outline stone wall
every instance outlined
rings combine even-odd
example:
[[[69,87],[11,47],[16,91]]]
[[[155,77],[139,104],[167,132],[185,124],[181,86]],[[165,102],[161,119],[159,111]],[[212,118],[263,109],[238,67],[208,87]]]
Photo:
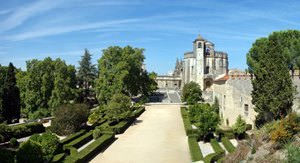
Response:
[[[222,124],[225,125],[232,126],[235,122],[239,114],[245,119],[248,124],[254,124],[255,118],[257,114],[254,110],[254,106],[251,101],[252,99],[251,95],[252,87],[251,80],[251,76],[246,74],[240,75],[235,74],[233,75],[229,75],[229,79],[222,81],[215,81],[213,86],[214,98],[218,98],[220,106],[220,116],[224,118],[222,118]],[[296,86],[297,92],[295,96],[293,108],[294,111],[300,112],[299,105],[300,107],[300,80],[299,76],[294,76],[293,81],[294,85]],[[244,110],[248,107],[248,111]]]

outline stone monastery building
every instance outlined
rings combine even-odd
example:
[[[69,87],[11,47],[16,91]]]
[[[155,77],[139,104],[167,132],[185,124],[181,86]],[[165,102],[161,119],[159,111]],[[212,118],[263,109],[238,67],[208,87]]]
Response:
[[[157,80],[159,88],[182,89],[183,85],[192,81],[198,83],[203,91],[203,96],[206,102],[212,103],[216,97],[219,100],[220,108],[221,123],[225,126],[232,126],[235,122],[239,114],[249,124],[254,124],[256,113],[253,105],[251,102],[251,96],[252,86],[251,82],[252,76],[242,71],[235,69],[228,70],[228,55],[226,52],[216,51],[213,43],[203,38],[199,35],[193,42],[193,51],[184,53],[184,59],[180,61],[177,59],[175,69],[172,75],[168,76],[158,76]],[[298,92],[294,101],[294,108],[292,109],[299,111],[298,107],[300,103],[300,96]],[[300,81],[299,77],[294,77],[293,82],[297,87],[297,91],[300,92]]]

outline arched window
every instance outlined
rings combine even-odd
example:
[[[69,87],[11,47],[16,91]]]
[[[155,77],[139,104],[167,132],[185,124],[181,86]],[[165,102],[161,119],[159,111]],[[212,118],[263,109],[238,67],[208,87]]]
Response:
[[[198,48],[202,48],[202,43],[200,41],[198,44]]]

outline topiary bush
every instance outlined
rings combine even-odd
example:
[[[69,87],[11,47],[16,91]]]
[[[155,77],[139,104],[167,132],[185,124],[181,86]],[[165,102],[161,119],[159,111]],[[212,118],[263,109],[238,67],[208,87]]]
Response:
[[[60,149],[60,147],[59,140],[57,136],[51,133],[45,133],[41,135],[36,134],[32,136],[31,136],[29,140],[30,140],[37,143],[41,146],[43,154],[43,159],[45,162],[49,162],[53,157]]]
[[[16,138],[11,138],[10,141],[9,141],[11,146],[13,147],[17,147],[19,144],[19,143]]]
[[[41,145],[36,142],[30,140],[21,144],[19,149],[18,150],[16,154],[16,162],[19,163],[43,163],[43,154]]]
[[[93,138],[95,139],[99,138],[102,134],[100,129],[95,129],[93,132]]]

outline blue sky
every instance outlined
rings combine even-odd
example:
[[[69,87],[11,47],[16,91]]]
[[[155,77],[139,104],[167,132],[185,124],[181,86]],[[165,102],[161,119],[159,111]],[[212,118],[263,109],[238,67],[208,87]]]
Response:
[[[12,61],[15,66],[24,69],[26,65],[25,61],[35,58],[42,59],[48,56],[55,58],[60,57],[68,63],[78,66],[78,62],[86,47],[93,55],[93,62],[96,63],[101,56],[103,49],[109,46],[124,46],[128,45],[145,49],[147,71],[154,71],[160,74],[164,74],[174,69],[176,58],[183,58],[183,53],[192,50],[192,41],[200,34],[206,39],[215,43],[216,50],[226,51],[229,55],[230,68],[246,69],[246,60],[245,56],[254,41],[258,38],[268,36],[272,31],[291,29],[300,29],[300,0],[279,1],[231,0],[151,0],[28,0],[13,0],[7,1],[1,0],[0,5],[0,65],[6,65]]]

